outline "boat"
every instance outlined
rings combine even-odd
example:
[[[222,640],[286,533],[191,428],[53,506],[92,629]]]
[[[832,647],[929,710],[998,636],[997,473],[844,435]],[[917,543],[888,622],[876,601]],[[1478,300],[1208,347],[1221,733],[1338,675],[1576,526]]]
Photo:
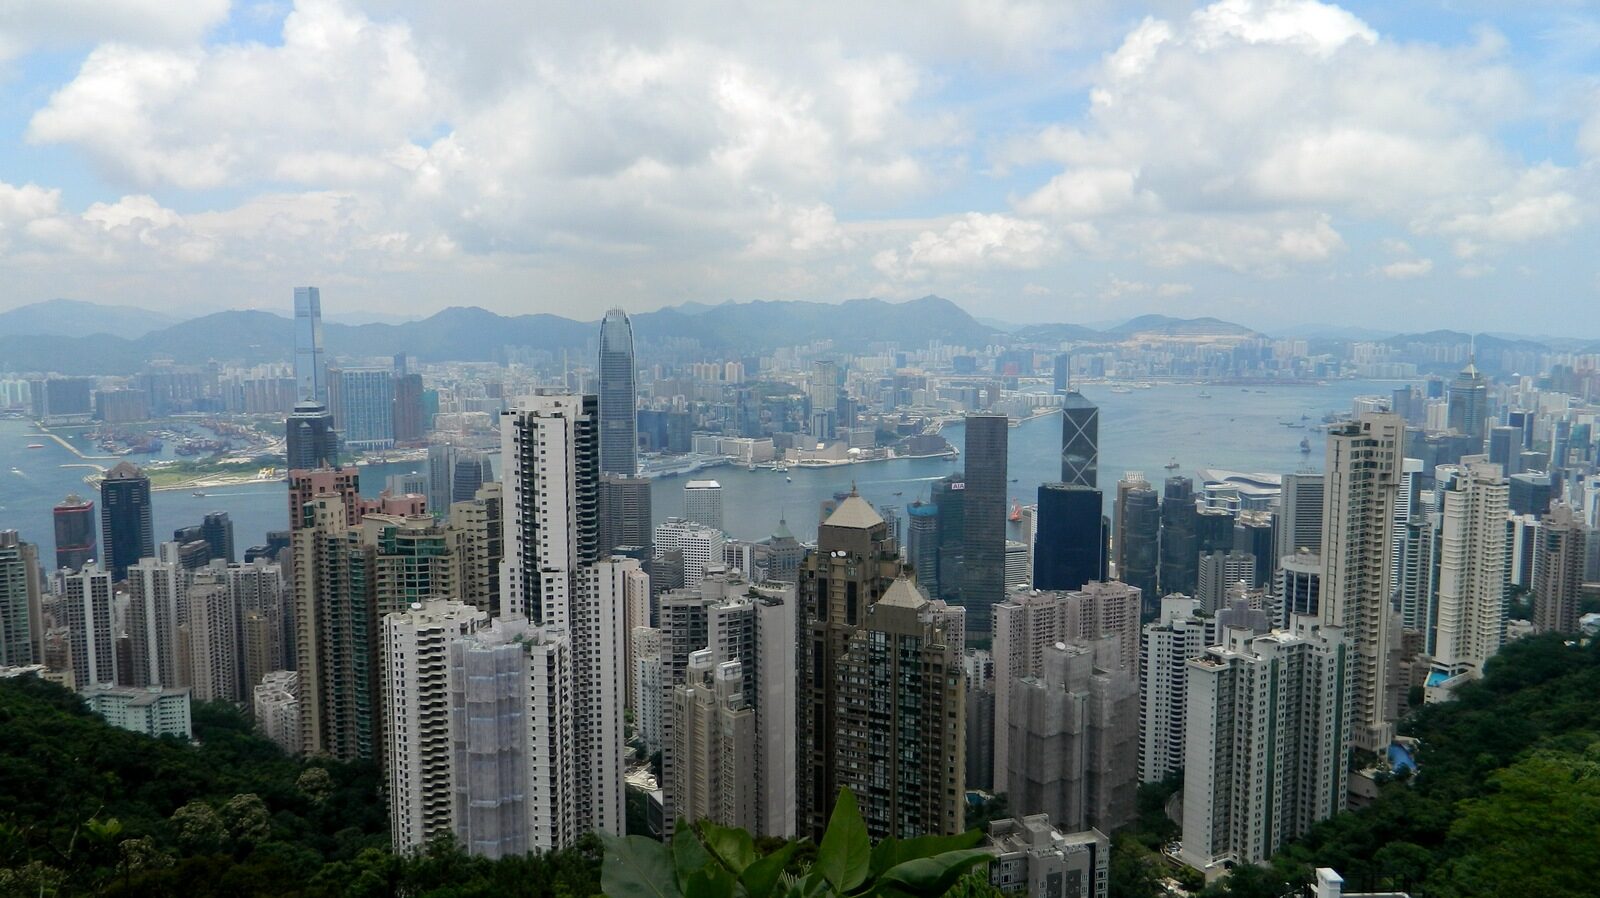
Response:
[[[1168,463],[1163,466],[1166,470],[1177,470],[1180,466],[1174,456]]]
[[[1211,394],[1203,390],[1198,393],[1198,398],[1203,399],[1208,399],[1212,398]]]
[[[786,475],[785,480],[787,482],[792,482],[792,477]]]
[[[1131,389],[1120,386],[1112,387],[1109,392],[1113,394],[1128,394],[1132,392]]]
[[[1012,509],[1007,519],[1012,522],[1018,522],[1022,519],[1022,514],[1019,500],[1014,499]]]
[[[197,497],[206,497],[207,494],[205,492],[196,490],[192,492],[192,496]]]
[[[26,448],[31,449],[40,449],[45,448],[45,445],[41,443],[31,443],[27,444]]]
[[[1310,454],[1311,450],[1311,446],[1308,438],[1302,438],[1299,445],[1300,452],[1303,454]]]
[[[775,472],[788,474],[789,469],[785,463],[778,463],[771,469]]]
[[[753,463],[749,463],[747,470],[751,472],[756,471],[756,465]]]
[[[897,497],[903,495],[903,491],[896,491],[892,494]]]

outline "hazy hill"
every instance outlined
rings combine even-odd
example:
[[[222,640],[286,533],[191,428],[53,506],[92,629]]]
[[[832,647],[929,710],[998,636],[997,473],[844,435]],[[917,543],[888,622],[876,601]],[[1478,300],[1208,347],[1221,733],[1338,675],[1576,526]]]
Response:
[[[1116,327],[1109,329],[1109,333],[1125,336],[1149,333],[1170,336],[1252,336],[1258,333],[1245,326],[1212,317],[1185,319],[1156,314],[1149,314],[1136,317]]]
[[[102,333],[134,338],[179,322],[179,317],[130,306],[101,304],[67,299],[53,299],[22,306],[0,313],[0,336],[77,336],[89,333]]]

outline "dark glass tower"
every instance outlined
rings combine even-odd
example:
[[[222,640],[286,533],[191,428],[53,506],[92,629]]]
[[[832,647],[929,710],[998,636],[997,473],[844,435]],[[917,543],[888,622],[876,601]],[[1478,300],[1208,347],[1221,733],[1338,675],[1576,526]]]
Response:
[[[102,544],[104,552],[104,568],[111,573],[114,582],[125,579],[127,567],[155,554],[150,481],[136,465],[123,461],[107,472],[102,483]]]
[[[1142,478],[1123,480],[1118,482],[1116,535],[1115,544],[1118,579],[1141,590],[1144,615],[1149,616],[1159,609],[1158,583],[1160,511],[1159,496],[1152,486]]]
[[[967,416],[965,426],[965,488],[963,534],[964,551],[961,604],[966,608],[968,631],[983,634],[990,633],[990,608],[1004,599],[1007,460],[1009,421],[1006,415],[981,414]]]
[[[68,496],[54,508],[55,564],[56,569],[67,568],[76,574],[86,562],[96,557],[96,528],[93,501],[74,494]]]
[[[962,583],[962,568],[965,510],[966,483],[963,475],[953,474],[939,481],[934,487],[933,500],[938,516],[938,532],[937,575],[932,579],[939,587],[938,597],[954,602],[958,600]]]
[[[457,456],[451,475],[451,502],[471,501],[484,483],[493,480],[489,458],[481,452],[463,451]],[[448,509],[440,509],[441,513],[448,514]]]
[[[1467,365],[1449,385],[1447,401],[1448,426],[1457,432],[1469,436],[1475,441],[1473,452],[1480,451],[1486,435],[1487,419],[1487,380],[1478,370],[1472,360]]]
[[[1070,354],[1062,353],[1055,356],[1053,362],[1053,392],[1058,395],[1064,395],[1070,392]]]
[[[1160,563],[1158,585],[1162,595],[1177,593],[1194,596],[1197,585],[1198,553],[1196,531],[1196,510],[1192,479],[1175,475],[1165,481],[1161,509],[1160,536]]]
[[[211,559],[222,559],[230,563],[236,561],[233,524],[228,512],[213,512],[205,515],[200,526],[201,536],[209,545]]]
[[[632,475],[637,473],[636,367],[631,322],[623,309],[615,308],[607,312],[601,324],[598,353],[600,441],[600,473]]]
[[[289,470],[313,470],[323,467],[337,467],[339,452],[339,439],[333,423],[333,417],[324,404],[304,399],[297,404],[286,422],[286,462]]]
[[[1094,488],[1098,488],[1098,407],[1076,391],[1066,393],[1063,403],[1062,469],[1061,482]]]
[[[1104,581],[1107,577],[1107,530],[1102,510],[1103,498],[1100,490],[1075,484],[1049,483],[1040,486],[1038,492],[1037,529],[1034,551],[1034,587],[1038,589],[1061,590],[1077,590],[1090,581]]]

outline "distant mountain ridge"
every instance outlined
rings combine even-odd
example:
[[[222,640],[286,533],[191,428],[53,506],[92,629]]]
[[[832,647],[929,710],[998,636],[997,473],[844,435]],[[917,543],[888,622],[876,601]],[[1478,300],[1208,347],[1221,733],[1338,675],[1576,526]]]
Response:
[[[58,298],[21,306],[0,313],[0,336],[80,336],[89,328],[89,333],[100,333],[134,338],[180,322],[180,317],[131,306],[101,304],[84,301]]]

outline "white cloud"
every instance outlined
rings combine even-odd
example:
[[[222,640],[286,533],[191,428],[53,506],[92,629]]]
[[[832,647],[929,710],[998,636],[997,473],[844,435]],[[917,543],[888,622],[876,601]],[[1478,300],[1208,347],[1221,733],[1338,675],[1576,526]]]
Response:
[[[1418,259],[1397,261],[1381,266],[1380,271],[1384,277],[1391,279],[1410,279],[1428,275],[1433,270],[1433,260],[1426,258]]]
[[[229,0],[50,0],[43,2],[8,0],[0,4],[0,59],[16,56],[37,47],[108,41],[129,44],[168,46],[187,46],[227,19]]]
[[[1037,268],[1055,253],[1059,245],[1042,224],[999,214],[968,213],[950,222],[941,231],[923,230],[903,250],[885,249],[874,256],[873,265],[886,276],[902,280],[922,280],[933,272],[954,270],[1023,269]]]

